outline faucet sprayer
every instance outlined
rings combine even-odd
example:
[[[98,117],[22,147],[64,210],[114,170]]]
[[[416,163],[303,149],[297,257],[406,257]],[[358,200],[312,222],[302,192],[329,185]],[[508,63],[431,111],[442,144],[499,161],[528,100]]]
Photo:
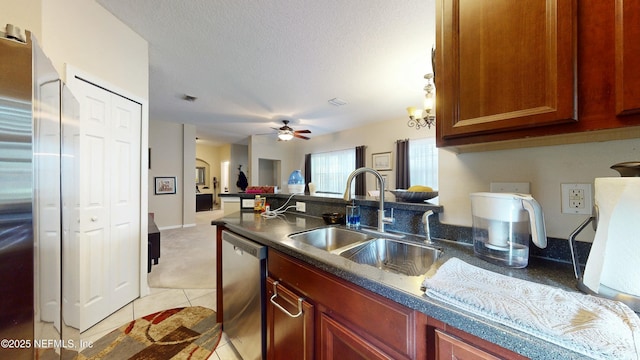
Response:
[[[362,173],[368,172],[373,174],[377,179],[379,186],[380,190],[379,199],[378,222],[378,226],[377,230],[384,233],[384,224],[390,224],[394,222],[393,215],[393,209],[391,209],[391,217],[387,218],[384,215],[384,180],[381,174],[377,171],[371,168],[366,167],[362,167],[355,170],[350,174],[348,178],[345,192],[343,198],[347,202],[351,201],[351,184],[354,178],[358,175]]]
[[[428,244],[434,244],[433,240],[431,239],[429,223],[429,217],[434,214],[433,210],[428,210],[423,214],[422,221],[425,231],[425,243]]]

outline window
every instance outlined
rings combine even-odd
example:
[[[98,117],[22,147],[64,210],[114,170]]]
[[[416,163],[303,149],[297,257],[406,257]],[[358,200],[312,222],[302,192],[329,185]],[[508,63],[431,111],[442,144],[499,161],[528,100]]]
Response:
[[[410,185],[420,185],[429,186],[434,189],[438,189],[438,153],[435,144],[435,138],[425,138],[423,139],[410,140],[409,145],[409,158],[410,180]]]
[[[349,149],[322,153],[311,154],[311,182],[315,185],[318,192],[325,192],[343,194],[346,187],[346,182],[349,174],[355,170],[355,149]]]

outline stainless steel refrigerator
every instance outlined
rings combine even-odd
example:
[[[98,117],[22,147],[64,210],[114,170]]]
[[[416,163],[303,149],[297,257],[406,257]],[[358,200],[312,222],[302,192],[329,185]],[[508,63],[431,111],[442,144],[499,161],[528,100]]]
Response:
[[[0,349],[0,359],[24,359],[60,357],[68,350],[72,350],[74,332],[65,330],[62,308],[64,236],[70,236],[73,231],[70,227],[73,202],[65,204],[63,194],[73,197],[73,190],[65,185],[63,171],[74,158],[73,153],[65,154],[71,147],[64,145],[64,137],[77,132],[77,122],[71,118],[64,122],[66,109],[76,113],[74,101],[53,67],[28,31],[21,37],[13,36],[16,28],[8,25],[0,40],[0,339],[8,339]],[[63,100],[63,93],[67,94],[67,100]]]

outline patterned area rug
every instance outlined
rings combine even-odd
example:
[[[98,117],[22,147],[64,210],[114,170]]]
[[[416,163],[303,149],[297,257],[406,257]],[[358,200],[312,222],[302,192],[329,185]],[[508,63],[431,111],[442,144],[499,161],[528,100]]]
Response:
[[[120,360],[126,359],[155,360],[182,359],[207,359],[213,352],[221,339],[221,324],[216,322],[216,314],[213,310],[198,306],[164,310],[135,320],[115,330],[96,341],[93,346],[82,351],[79,356],[79,360],[109,359]]]

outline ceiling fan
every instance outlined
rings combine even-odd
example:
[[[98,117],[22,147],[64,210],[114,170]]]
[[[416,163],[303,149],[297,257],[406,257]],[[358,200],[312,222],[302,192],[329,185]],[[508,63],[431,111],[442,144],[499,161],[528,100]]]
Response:
[[[289,120],[282,120],[284,126],[277,128],[273,128],[274,130],[278,130],[278,141],[288,141],[295,137],[301,139],[308,140],[311,138],[299,134],[308,134],[312,132],[309,130],[294,130],[288,126]]]

